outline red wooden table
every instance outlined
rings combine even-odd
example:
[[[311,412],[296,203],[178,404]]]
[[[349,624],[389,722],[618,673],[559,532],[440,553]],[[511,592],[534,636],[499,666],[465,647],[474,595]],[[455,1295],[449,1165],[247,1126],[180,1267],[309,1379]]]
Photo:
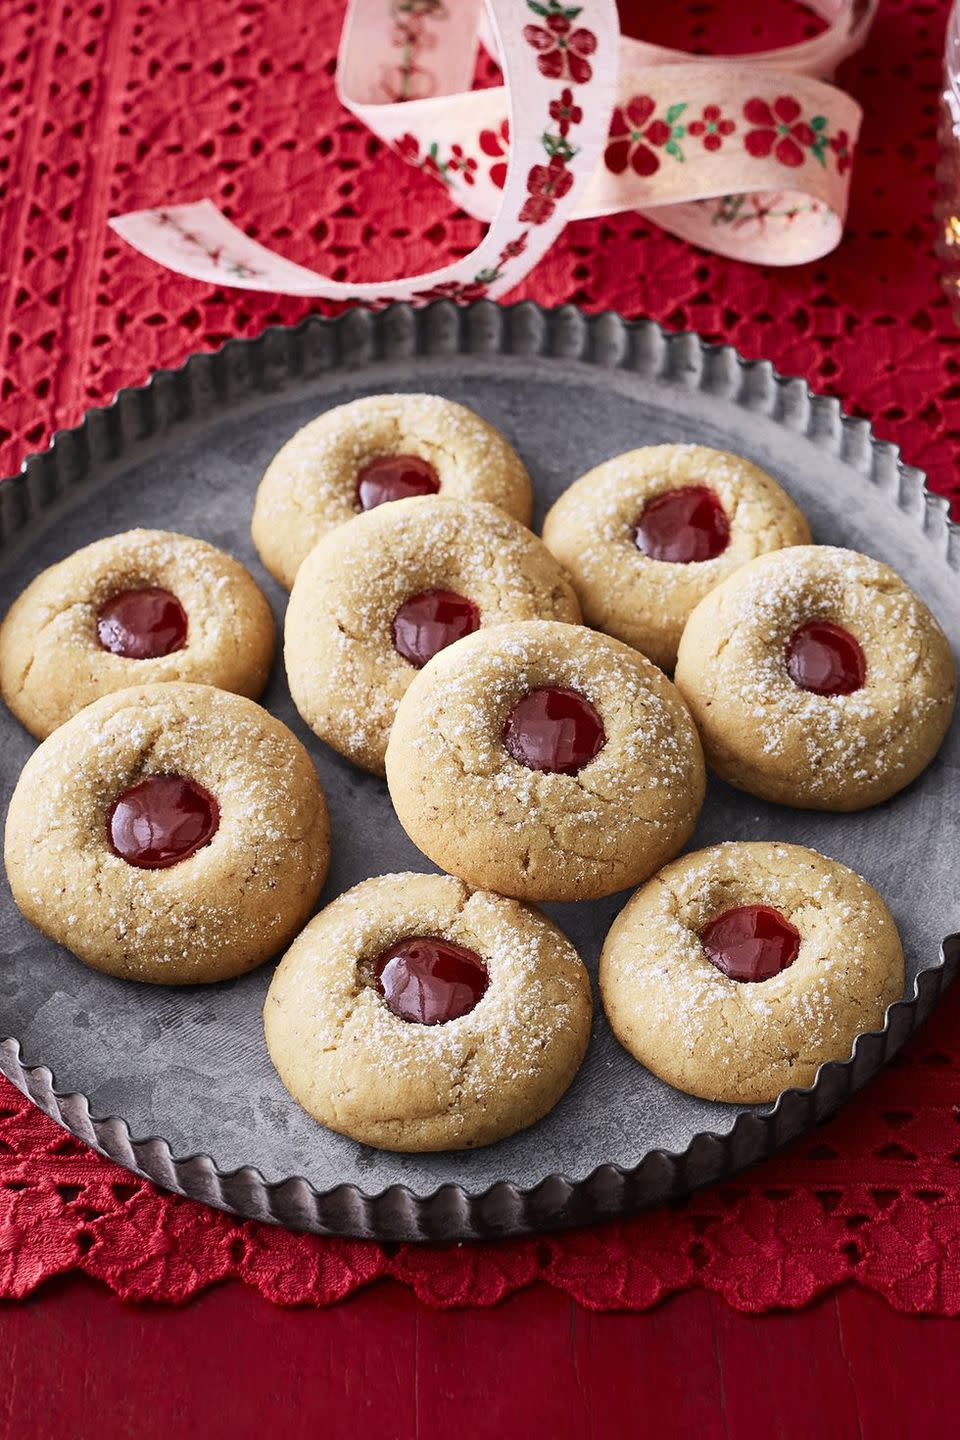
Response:
[[[393,1440],[493,1440],[541,1434],[555,1440],[657,1436],[659,1440],[930,1440],[957,1434],[960,1409],[955,1387],[960,1328],[956,1320],[901,1315],[876,1296],[852,1287],[800,1311],[746,1317],[701,1290],[678,1296],[644,1315],[592,1313],[544,1286],[521,1292],[494,1308],[438,1312],[424,1306],[406,1289],[386,1281],[328,1309],[280,1309],[237,1283],[212,1290],[183,1309],[125,1304],[86,1281],[57,1282],[30,1300],[0,1306],[0,1440],[112,1440],[195,1435],[217,1440],[281,1432]]]
[[[549,1286],[515,1263],[483,1296],[527,1285],[491,1309],[434,1309],[405,1287],[384,1280],[329,1308],[283,1308],[260,1295],[295,1292],[296,1244],[281,1253],[265,1286],[267,1237],[233,1230],[194,1273],[189,1264],[203,1224],[191,1207],[171,1206],[27,1119],[0,1085],[0,1294],[22,1297],[0,1301],[0,1438],[253,1434],[270,1425],[380,1436],[551,1434],[688,1436],[920,1437],[958,1432],[952,1382],[960,1311],[960,994],[954,995],[905,1057],[833,1126],[763,1172],[609,1239],[584,1237],[578,1268],[558,1241]],[[188,354],[305,314],[305,303],[193,285],[158,272],[106,236],[110,211],[211,194],[268,243],[339,278],[411,273],[471,247],[479,228],[336,109],[331,80],[341,5],[284,0],[0,0],[0,474],[116,389]],[[844,397],[948,492],[958,492],[960,338],[936,282],[931,211],[945,0],[885,0],[869,49],[841,77],[867,107],[849,234],[835,257],[794,271],[760,271],[708,257],[629,214],[573,225],[523,288],[533,298],[645,314],[731,342]],[[791,0],[766,6],[739,0],[623,4],[627,26],[659,40],[735,50],[800,37],[808,21]],[[221,1274],[244,1274],[177,1307],[129,1303],[73,1271],[85,1266],[123,1295],[184,1296]],[[575,1305],[567,1289],[597,1306],[642,1304],[677,1287],[682,1291],[642,1314],[604,1313]],[[807,1309],[746,1314],[733,1309],[798,1304],[819,1293]],[[315,1253],[311,1294],[333,1293]],[[644,1228],[667,1238],[656,1270]],[[436,1283],[421,1290],[440,1305],[449,1298]]]

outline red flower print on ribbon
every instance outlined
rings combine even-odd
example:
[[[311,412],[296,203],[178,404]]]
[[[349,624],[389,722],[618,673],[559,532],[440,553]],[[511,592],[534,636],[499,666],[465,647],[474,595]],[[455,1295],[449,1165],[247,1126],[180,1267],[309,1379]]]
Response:
[[[783,222],[783,229],[790,228],[799,217],[825,215],[825,208],[819,202],[799,203],[793,192],[766,192],[747,194],[742,193],[723,196],[719,201],[705,200],[697,203],[708,209],[714,207],[710,214],[711,225],[728,224],[735,231],[745,231],[755,235],[764,235],[768,229],[768,221]]]
[[[829,140],[830,149],[835,153],[838,173],[842,175],[849,169],[852,163],[852,149],[847,130],[841,130]]]
[[[772,154],[778,162],[793,169],[802,165],[809,151],[821,164],[825,164],[824,153],[827,142],[826,129],[827,121],[825,116],[815,116],[808,122],[803,119],[801,106],[795,98],[781,95],[771,105],[765,100],[755,97],[747,101],[743,109],[744,118],[755,127],[744,136],[744,146],[748,153],[756,158],[765,158]]]
[[[550,7],[528,1],[529,8],[544,18],[544,26],[529,25],[524,28],[524,37],[531,46],[538,51],[537,65],[540,73],[549,79],[568,79],[577,84],[586,84],[592,77],[592,68],[587,58],[597,49],[597,40],[593,32],[582,27],[574,28],[572,21],[580,13],[579,8],[564,9],[551,1]]]
[[[509,119],[504,119],[496,130],[484,130],[480,132],[479,139],[480,150],[486,155],[493,157],[506,157],[509,152]],[[497,163],[490,167],[489,178],[496,188],[503,189],[506,181],[507,167],[506,159],[497,159]]]
[[[664,147],[671,138],[671,127],[663,120],[654,118],[655,102],[650,96],[634,96],[627,104],[614,110],[605,157],[606,166],[613,174],[622,174],[629,166],[642,178],[656,173],[660,166],[660,159],[652,147]]]
[[[571,127],[580,123],[583,118],[583,112],[581,107],[573,103],[573,93],[569,88],[565,88],[558,99],[551,101],[549,108],[549,115],[557,124],[560,137],[566,137]]]
[[[554,157],[545,165],[534,165],[527,176],[528,197],[519,215],[520,220],[537,225],[545,223],[554,213],[556,201],[566,195],[573,184],[573,178],[561,157]]]
[[[706,151],[714,152],[720,149],[724,139],[734,133],[736,126],[734,120],[723,116],[720,106],[712,104],[704,107],[701,118],[690,122],[687,128],[687,134],[693,138],[700,138]]]
[[[501,264],[522,254],[526,248],[528,235],[527,232],[523,232],[511,241],[507,242],[500,253],[499,260]]]
[[[419,142],[413,134],[405,133],[395,143],[395,147],[400,156],[406,160],[416,164],[419,159]]]
[[[475,182],[475,175],[479,165],[475,158],[466,156],[462,148],[458,143],[451,146],[450,159],[445,163],[447,172],[460,174],[465,184],[472,186]]]
[[[426,153],[421,153],[418,139],[413,134],[407,133],[394,142],[397,152],[408,162],[419,166],[427,173],[449,185],[453,174],[459,174],[465,184],[473,186],[479,162],[474,158],[467,156],[459,144],[454,144],[447,159],[443,159],[437,141],[431,142]]]
[[[409,163],[420,166],[424,171],[438,179],[445,180],[444,169],[438,161],[438,146],[434,143],[426,154],[421,154],[419,142],[416,136],[410,133],[406,133],[395,142],[395,147],[398,153]]]
[[[195,234],[167,210],[154,211],[154,219],[159,227],[172,229],[183,243],[183,247],[190,251],[199,252],[205,255],[214,267],[223,269],[229,276],[242,279],[255,277],[261,274],[257,269],[225,252],[223,246],[212,243],[201,234]]]
[[[464,282],[451,281],[442,283],[428,289],[416,292],[415,298],[426,301],[440,299],[447,299],[467,303],[486,298],[488,290],[488,284],[482,281]]]
[[[434,92],[435,76],[416,62],[418,54],[436,48],[436,37],[426,26],[429,16],[442,14],[443,8],[442,0],[394,0],[390,7],[394,22],[390,43],[403,54],[399,65],[386,67],[381,72],[381,86],[388,98],[395,103],[424,98]]]

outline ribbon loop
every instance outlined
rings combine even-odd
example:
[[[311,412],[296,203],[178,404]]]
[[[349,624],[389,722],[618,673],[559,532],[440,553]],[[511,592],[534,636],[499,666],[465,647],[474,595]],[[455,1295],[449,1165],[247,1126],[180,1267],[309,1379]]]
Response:
[[[112,228],[146,256],[192,278],[250,289],[367,302],[495,297],[513,288],[547,250],[568,219],[634,208],[672,232],[712,250],[764,264],[793,264],[817,258],[838,244],[845,219],[851,161],[862,115],[854,100],[821,79],[864,42],[878,0],[810,0],[827,27],[811,40],[744,59],[694,56],[619,36],[614,0],[488,0],[485,33],[483,1],[443,0],[350,0],[337,70],[340,99],[365,125],[448,188],[457,204],[491,227],[471,255],[424,276],[364,284],[334,281],[256,244],[206,200],[114,217]],[[504,68],[504,86],[472,91],[470,86],[480,34]]]

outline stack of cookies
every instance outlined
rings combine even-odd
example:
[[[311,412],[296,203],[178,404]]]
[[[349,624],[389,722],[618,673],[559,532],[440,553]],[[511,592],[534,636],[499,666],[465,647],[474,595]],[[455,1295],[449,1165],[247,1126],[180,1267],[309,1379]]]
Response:
[[[399,1150],[467,1149],[525,1128],[553,1108],[575,1076],[589,1043],[593,999],[588,974],[568,939],[532,904],[593,899],[637,887],[604,942],[599,983],[607,1018],[624,1047],[672,1086],[716,1100],[761,1101],[813,1080],[822,1062],[847,1058],[857,1033],[877,1027],[903,988],[903,950],[882,897],[843,864],[796,845],[727,843],[679,858],[705,801],[705,762],[727,782],[775,804],[844,812],[879,804],[907,786],[933,758],[951,722],[955,663],[937,620],[893,570],[852,551],[812,544],[805,516],[772,478],[746,460],[697,445],[656,445],[617,456],[575,481],[548,513],[541,540],[530,531],[532,488],[525,466],[504,437],[474,412],[434,395],[369,396],[326,413],[297,433],[272,460],[257,493],[252,536],[265,567],[290,593],[283,640],[287,679],[297,710],[321,742],[386,781],[400,826],[441,873],[373,876],[314,914],[332,845],[325,799],[308,752],[285,726],[257,705],[274,653],[271,610],[248,571],[215,548],[179,535],[140,531],[101,540],[33,580],[0,626],[0,692],[41,744],[23,771],[7,816],[5,860],[14,897],[29,920],[88,964],[124,979],[180,985],[234,977],[285,949],[265,1001],[265,1042],[286,1089],[317,1120],[364,1143]]]

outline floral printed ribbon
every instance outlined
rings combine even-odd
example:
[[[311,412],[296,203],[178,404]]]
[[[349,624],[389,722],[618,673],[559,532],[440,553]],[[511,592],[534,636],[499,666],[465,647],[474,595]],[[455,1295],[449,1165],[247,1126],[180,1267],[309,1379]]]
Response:
[[[206,200],[131,213],[112,219],[113,229],[149,258],[191,278],[256,290],[372,302],[499,296],[520,282],[573,215],[595,215],[630,209],[646,213],[664,228],[712,250],[762,264],[797,264],[817,258],[838,244],[845,219],[851,162],[862,114],[854,100],[822,79],[865,40],[878,0],[808,0],[827,28],[810,41],[747,58],[695,57],[619,36],[615,0],[489,0],[485,16],[482,0],[349,0],[338,65],[339,97],[368,127],[448,188],[456,203],[490,227],[472,254],[428,275],[380,283],[336,282],[259,246]],[[504,87],[471,90],[479,33],[503,66]]]

